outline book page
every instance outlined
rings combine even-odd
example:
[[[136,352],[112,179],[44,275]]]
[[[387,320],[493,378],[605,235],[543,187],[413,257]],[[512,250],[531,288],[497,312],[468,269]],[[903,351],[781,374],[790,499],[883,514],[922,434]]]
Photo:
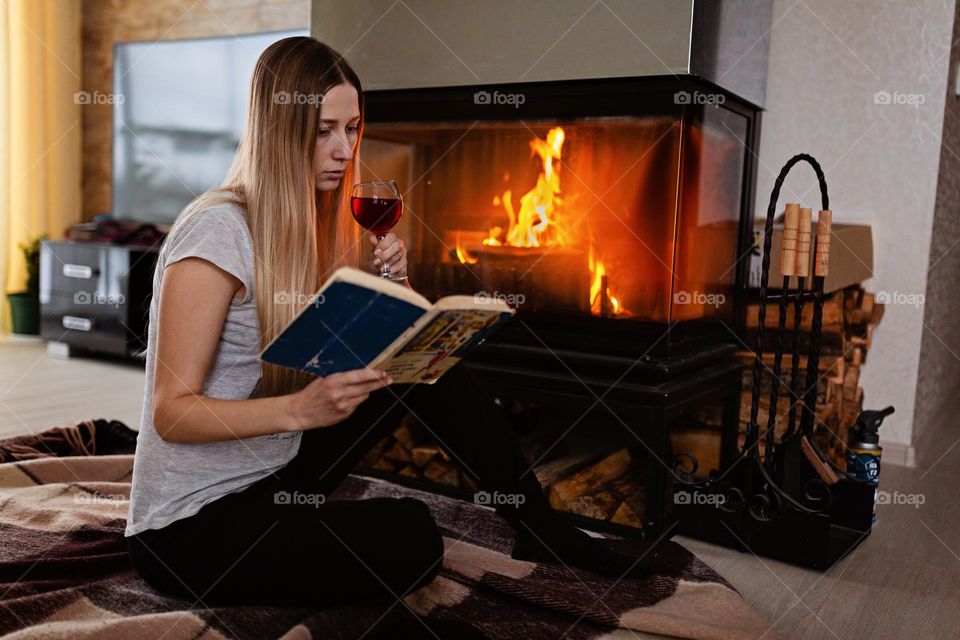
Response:
[[[480,342],[499,324],[511,316],[513,312],[487,308],[483,309],[456,309],[440,310],[402,347],[390,358],[376,367],[387,370],[396,383],[434,383],[447,370],[454,366],[466,353]]]
[[[434,308],[443,310],[448,309],[463,309],[494,310],[511,312],[511,307],[504,301],[496,298],[460,295],[453,295],[442,298],[435,303]]]

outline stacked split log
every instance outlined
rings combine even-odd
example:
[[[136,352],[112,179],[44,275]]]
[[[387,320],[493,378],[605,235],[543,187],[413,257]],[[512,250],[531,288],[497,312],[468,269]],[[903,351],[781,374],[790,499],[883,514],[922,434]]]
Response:
[[[625,448],[605,456],[596,456],[582,453],[570,455],[536,467],[534,471],[538,480],[548,493],[549,500],[554,509],[642,529],[645,509],[644,461],[645,457]]]
[[[864,395],[859,380],[872,340],[873,331],[882,318],[884,305],[876,302],[874,294],[866,292],[860,285],[854,285],[827,295],[824,301],[822,345],[818,373],[815,432],[819,446],[839,465],[843,464],[849,432],[863,408]],[[789,404],[785,399],[796,400],[789,394],[792,342],[789,337],[785,345],[780,389],[781,401],[778,405],[775,432],[778,439],[787,427]],[[761,430],[765,430],[769,414],[769,390],[772,383],[773,345],[766,345],[763,360],[765,365],[761,380],[761,400],[758,420]],[[741,433],[745,431],[750,414],[751,389],[753,373],[752,366],[744,367],[740,414]],[[813,304],[807,303],[802,314],[800,346],[802,355],[808,346]],[[750,304],[748,308],[747,327],[755,345],[758,305]],[[776,302],[767,305],[766,328],[777,327],[779,309]],[[807,358],[804,354],[800,358],[801,385],[805,382]],[[744,364],[752,364],[752,352],[738,354]],[[790,309],[787,326],[792,327],[793,315]]]
[[[408,414],[394,432],[377,443],[360,461],[359,467],[394,474],[405,477],[423,479],[442,485],[476,491],[476,483],[463,470],[432,438],[412,414]]]
[[[819,446],[838,466],[843,466],[849,431],[863,407],[864,395],[859,380],[872,340],[873,331],[883,316],[883,304],[876,302],[874,294],[865,292],[861,286],[856,285],[825,295],[822,327],[821,352],[818,371],[815,432]],[[674,451],[692,453],[700,463],[700,472],[704,473],[714,466],[719,454],[720,442],[720,412],[717,406],[713,411],[703,412],[694,419],[674,429],[672,436]],[[776,345],[775,334],[779,321],[779,304],[773,301],[767,305],[760,401],[757,421],[761,432],[760,452],[764,452],[763,436],[767,427],[770,408],[769,398]],[[796,401],[790,393],[793,341],[789,331],[784,341],[778,408],[774,431],[778,440],[787,428],[790,403]],[[744,436],[750,416],[754,356],[752,351],[741,351],[737,357],[743,366],[742,389],[740,407],[740,446],[744,441]],[[801,387],[805,380],[813,304],[805,303],[801,319],[799,371]],[[748,305],[746,344],[755,349],[759,303]],[[787,317],[787,327],[792,330],[793,310],[791,305]]]
[[[539,463],[533,470],[552,506],[558,510],[638,528],[643,526],[645,495],[643,454],[622,449],[608,455],[589,453],[566,453],[563,447],[558,447],[558,457]],[[370,469],[406,477],[426,480],[443,485],[477,491],[477,485],[456,461],[451,459],[412,416],[408,415],[396,430],[376,444],[357,465],[362,469]]]

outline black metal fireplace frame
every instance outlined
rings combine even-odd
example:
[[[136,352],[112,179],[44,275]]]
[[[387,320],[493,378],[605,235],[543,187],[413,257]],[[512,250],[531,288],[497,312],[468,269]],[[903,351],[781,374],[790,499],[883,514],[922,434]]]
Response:
[[[672,534],[675,523],[666,499],[675,478],[684,464],[670,448],[670,430],[676,419],[712,402],[722,402],[721,468],[726,468],[736,456],[741,370],[731,359],[744,337],[749,255],[752,249],[753,205],[755,194],[760,121],[760,109],[710,82],[690,76],[661,76],[653,77],[602,79],[372,91],[365,94],[365,116],[367,123],[408,123],[492,121],[563,121],[585,117],[666,115],[695,123],[711,105],[677,102],[676,92],[706,92],[724,97],[722,107],[747,118],[734,279],[732,323],[724,327],[719,320],[677,322],[671,325],[591,316],[577,317],[519,310],[512,322],[472,353],[463,366],[468,366],[495,399],[519,398],[565,407],[609,412],[632,433],[650,456],[656,456],[662,464],[649,459],[645,476],[647,499],[643,530],[569,515],[571,519],[595,529],[656,539]],[[526,101],[520,106],[474,103],[475,92],[523,93]],[[361,472],[420,488],[467,497],[466,490],[453,490],[410,478],[365,470]],[[414,284],[431,274],[418,274],[414,264],[410,273]]]
[[[701,120],[706,109],[723,108],[746,118],[738,236],[737,258],[734,275],[732,326],[725,328],[715,321],[683,321],[675,323],[666,339],[659,340],[665,330],[661,323],[527,311],[521,309],[517,316],[551,348],[563,348],[569,345],[601,354],[656,355],[668,357],[723,340],[732,340],[731,331],[744,340],[747,281],[753,229],[753,206],[755,195],[761,112],[759,108],[711,82],[692,76],[651,76],[632,78],[605,78],[581,80],[365,91],[365,122],[370,123],[418,123],[441,122],[565,120],[589,117],[672,116],[689,123]],[[530,340],[527,329],[519,329],[514,321],[497,334],[484,349],[500,344],[542,345]],[[474,94],[483,92],[522,93],[526,99],[521,106],[475,103]],[[705,93],[724,97],[720,107],[691,102],[678,104],[675,96],[678,92]],[[429,275],[418,273],[416,264],[411,267],[412,282],[423,282]]]

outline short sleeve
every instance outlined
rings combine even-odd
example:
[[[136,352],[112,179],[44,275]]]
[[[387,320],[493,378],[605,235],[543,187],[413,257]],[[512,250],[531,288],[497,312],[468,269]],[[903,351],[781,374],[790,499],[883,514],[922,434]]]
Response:
[[[239,279],[245,286],[245,296],[240,302],[244,303],[250,300],[253,292],[252,273],[253,260],[251,241],[247,225],[241,214],[229,204],[210,208],[195,213],[180,226],[172,231],[165,241],[166,257],[164,263],[164,268],[184,258],[197,257],[208,261]]]

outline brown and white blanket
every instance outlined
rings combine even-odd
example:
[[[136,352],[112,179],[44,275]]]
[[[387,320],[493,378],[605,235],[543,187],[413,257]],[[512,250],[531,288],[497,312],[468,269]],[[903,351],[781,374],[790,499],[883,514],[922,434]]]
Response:
[[[772,639],[777,637],[719,575],[677,544],[610,539],[606,543],[657,567],[653,577],[617,581],[578,570],[510,559],[513,530],[489,508],[356,475],[351,475],[330,499],[358,499],[382,496],[411,496],[427,502],[445,537],[446,553],[441,574],[429,585],[396,603],[314,609],[291,607],[202,607],[190,601],[168,597],[153,590],[130,568],[124,537],[133,455],[71,455],[65,457],[26,455],[23,441],[14,455],[6,448],[8,462],[0,465],[0,636],[18,640],[152,638],[158,640],[207,640],[229,638],[308,640],[315,638],[602,638],[606,639],[678,637],[711,640]]]

